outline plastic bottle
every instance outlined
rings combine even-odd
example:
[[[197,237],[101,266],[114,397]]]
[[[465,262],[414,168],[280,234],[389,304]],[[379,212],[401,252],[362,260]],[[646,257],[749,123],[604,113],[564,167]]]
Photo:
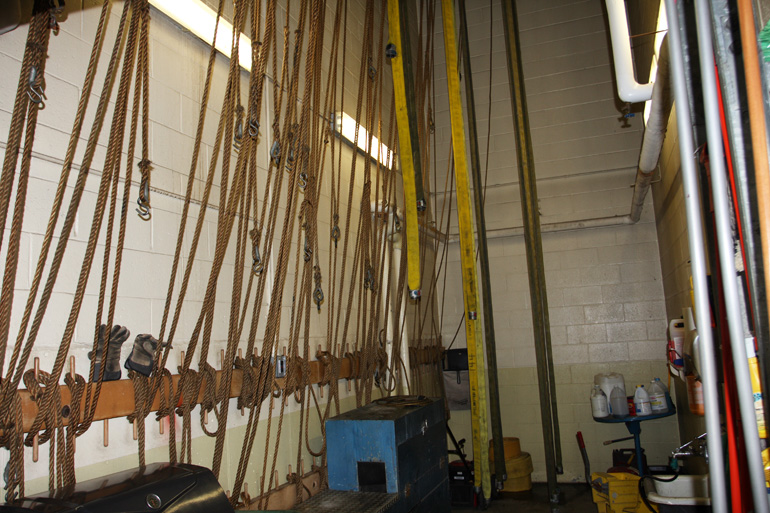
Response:
[[[652,413],[649,395],[643,385],[637,385],[634,396],[634,403],[637,416],[644,416],[649,415]]]
[[[609,416],[608,403],[607,397],[599,385],[594,385],[590,396],[592,415],[595,418],[604,418]]]
[[[649,394],[651,409],[653,414],[664,413],[668,411],[667,392],[665,385],[661,382],[659,378],[656,378],[651,381],[648,394]]]
[[[619,386],[615,386],[612,391],[610,398],[611,411],[613,416],[620,418],[628,416],[628,403],[624,391]]]

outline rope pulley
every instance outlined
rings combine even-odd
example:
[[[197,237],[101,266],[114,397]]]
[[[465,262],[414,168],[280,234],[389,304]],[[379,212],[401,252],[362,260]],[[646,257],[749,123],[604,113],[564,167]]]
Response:
[[[150,200],[150,172],[151,164],[149,160],[144,159],[138,163],[141,173],[141,180],[139,188],[139,192],[137,202],[138,207],[137,207],[136,211],[141,219],[145,221],[149,221],[152,218]]]
[[[313,295],[313,299],[316,304],[318,311],[320,312],[322,302],[324,301],[324,296],[323,292],[321,288],[321,273],[319,265],[314,265],[314,280],[316,286]]]
[[[368,73],[370,80],[374,81],[376,77],[377,73],[377,68],[374,66],[372,58],[370,56],[369,60]]]

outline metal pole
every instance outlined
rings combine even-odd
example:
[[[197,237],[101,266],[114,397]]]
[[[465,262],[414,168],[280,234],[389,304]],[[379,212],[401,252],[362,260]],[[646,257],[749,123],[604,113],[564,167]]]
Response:
[[[718,66],[724,113],[730,146],[735,184],[742,228],[744,254],[748,279],[748,289],[752,307],[753,331],[757,341],[762,383],[770,383],[770,331],[768,327],[767,311],[763,305],[767,304],[766,286],[763,280],[764,270],[760,242],[760,235],[756,205],[756,192],[753,182],[749,177],[752,173],[751,154],[751,140],[744,130],[744,113],[748,109],[745,96],[739,93],[739,75],[742,64],[732,49],[734,44],[740,45],[740,41],[734,41],[732,32],[729,28],[731,20],[731,11],[727,0],[712,0],[710,3],[715,46],[715,56]],[[765,418],[770,418],[770,400],[764,403]]]
[[[491,289],[488,251],[486,231],[483,190],[480,167],[474,93],[467,26],[465,0],[460,0],[459,4],[461,53],[465,78],[465,88],[471,160],[471,174],[473,182],[474,201],[481,274],[481,287],[483,306],[482,314],[486,346],[487,368],[489,384],[489,407],[491,419],[492,437],[494,442],[495,478],[499,489],[507,478],[505,462],[502,426],[500,410],[493,305]]]
[[[701,372],[704,396],[706,428],[709,435],[707,441],[709,452],[709,474],[712,506],[715,513],[725,513],[727,509],[724,467],[721,439],[721,430],[717,389],[717,377],[714,353],[714,345],[710,322],[707,280],[706,275],[704,245],[699,197],[691,116],[685,78],[681,37],[679,29],[679,21],[675,0],[665,0],[669,29],[668,34],[671,70],[677,116],[682,178],[688,231],[688,237],[696,314],[696,324],[698,332],[701,357]]]
[[[562,471],[560,440],[550,336],[550,328],[544,270],[542,244],[535,177],[533,150],[531,141],[521,59],[516,8],[513,0],[503,0],[502,4],[512,108],[514,120],[522,211],[525,238],[538,376],[549,498],[552,508],[559,502],[559,492],[556,475]]]
[[[732,353],[750,477],[756,513],[770,513],[764,473],[753,395],[745,343],[746,334],[743,329],[741,306],[742,299],[739,294],[730,213],[721,129],[721,124],[716,84],[712,42],[711,22],[708,5],[705,0],[697,0],[695,5],[696,11],[696,20],[707,135],[711,167],[712,194],[717,232],[717,242],[723,285]],[[718,456],[721,460],[721,440],[712,442],[713,435],[707,440],[711,457],[718,451]],[[701,352],[713,350],[713,346],[701,347]],[[714,386],[714,398],[716,401],[716,387]],[[718,433],[709,429],[710,433]],[[716,373],[715,369],[708,371]]]

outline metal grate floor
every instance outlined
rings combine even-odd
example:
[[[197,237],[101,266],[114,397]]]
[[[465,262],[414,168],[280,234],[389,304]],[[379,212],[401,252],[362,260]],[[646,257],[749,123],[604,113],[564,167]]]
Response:
[[[342,491],[327,489],[314,496],[301,504],[295,507],[296,511],[301,512],[324,513],[384,513],[398,501],[398,494],[392,494],[365,492]]]

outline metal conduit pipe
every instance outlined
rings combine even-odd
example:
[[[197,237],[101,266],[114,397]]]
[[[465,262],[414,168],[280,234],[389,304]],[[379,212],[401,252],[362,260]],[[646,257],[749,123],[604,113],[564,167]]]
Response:
[[[701,363],[701,374],[704,397],[706,429],[709,434],[707,441],[709,452],[709,474],[712,508],[715,513],[727,513],[724,460],[722,451],[720,415],[717,391],[717,378],[713,336],[711,328],[702,221],[699,189],[695,159],[693,129],[688,97],[678,13],[675,0],[665,0],[669,29],[671,76],[676,101],[677,123],[681,161],[681,170],[686,214],[688,243],[690,252],[692,277]]]
[[[533,149],[529,122],[520,46],[516,3],[512,0],[503,0],[502,7],[511,100],[514,122],[522,214],[524,224],[525,241],[537,366],[548,492],[552,512],[557,510],[561,494],[558,485],[556,475],[562,473],[561,446],[550,330],[550,325],[544,267],[540,220],[538,206]]]
[[[712,192],[717,233],[717,245],[727,313],[730,342],[735,370],[736,385],[744,435],[744,440],[755,511],[759,513],[770,512],[764,474],[751,380],[746,350],[741,308],[741,298],[738,289],[738,279],[735,264],[735,242],[732,235],[731,217],[721,127],[721,123],[714,64],[710,11],[706,0],[697,0],[695,4],[701,75],[708,145],[710,153]],[[721,441],[712,448],[710,439],[719,437],[710,436],[708,442],[711,456],[717,450],[721,451]],[[705,347],[701,346],[701,351],[713,350],[713,346]],[[716,378],[716,367],[711,371]],[[713,394],[716,400],[716,386]]]
[[[650,107],[650,113],[645,128],[632,200],[630,215],[631,220],[635,223],[639,221],[643,207],[653,176],[654,172],[657,167],[663,143],[665,138],[666,130],[673,101],[671,93],[669,75],[668,36],[665,36],[659,54],[657,77],[653,87],[652,100]]]

